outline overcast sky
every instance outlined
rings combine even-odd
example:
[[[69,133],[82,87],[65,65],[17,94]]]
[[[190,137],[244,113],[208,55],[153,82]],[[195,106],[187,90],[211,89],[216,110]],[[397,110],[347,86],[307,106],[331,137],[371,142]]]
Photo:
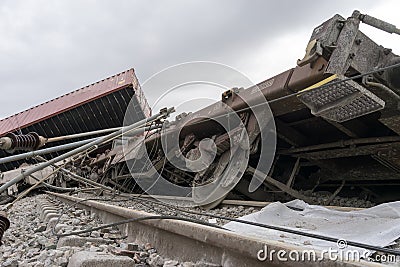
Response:
[[[272,1],[217,1],[213,0],[185,1],[70,1],[33,0],[29,1],[3,0],[0,4],[0,77],[1,81],[0,118],[3,118],[86,85],[130,68],[135,68],[139,81],[143,82],[156,72],[175,64],[194,60],[219,62],[233,67],[247,75],[255,82],[259,82],[296,65],[296,59],[303,57],[305,48],[313,28],[336,13],[348,17],[354,9],[386,20],[400,27],[400,2],[368,0],[360,1],[290,1],[286,0]],[[379,43],[392,48],[396,54],[400,54],[400,36],[383,33],[364,25],[360,28]],[[157,96],[152,93],[146,97],[153,103]]]

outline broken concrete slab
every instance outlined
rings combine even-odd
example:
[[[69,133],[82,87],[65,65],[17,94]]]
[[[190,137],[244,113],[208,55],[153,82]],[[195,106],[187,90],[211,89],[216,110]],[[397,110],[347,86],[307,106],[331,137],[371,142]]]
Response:
[[[72,236],[66,236],[68,237],[64,237],[60,238],[57,244],[57,248],[63,247],[66,246],[75,247],[79,247],[83,246],[86,242],[90,242],[96,244],[106,244],[110,242],[111,241],[101,238],[86,237]]]
[[[68,267],[105,267],[114,266],[127,267],[134,266],[135,264],[134,260],[129,257],[125,256],[117,256],[109,254],[98,252],[94,252],[83,251],[73,254],[71,257],[68,264]]]

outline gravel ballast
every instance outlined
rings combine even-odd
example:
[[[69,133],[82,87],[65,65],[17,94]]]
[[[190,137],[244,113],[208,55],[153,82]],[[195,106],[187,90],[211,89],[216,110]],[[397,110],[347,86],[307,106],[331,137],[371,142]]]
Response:
[[[96,215],[80,209],[68,206],[60,201],[55,201],[46,195],[43,194],[24,198],[15,204],[8,212],[8,217],[11,223],[10,227],[5,233],[2,240],[4,244],[0,246],[0,266],[67,266],[71,267],[78,266],[91,266],[96,259],[104,261],[102,265],[95,266],[121,265],[161,267],[183,266],[188,267],[210,267],[219,265],[202,262],[180,262],[174,259],[168,259],[157,253],[157,249],[149,243],[141,244],[128,243],[127,238],[116,228],[107,228],[76,236],[58,237],[53,234],[52,229],[59,233],[75,231],[101,226],[102,222],[98,219]],[[204,214],[184,214],[191,218],[218,225],[224,225],[227,221],[210,218],[206,213],[232,218],[237,218],[257,211],[261,208],[245,206],[225,206],[207,211],[198,208],[192,208],[188,209]],[[101,202],[162,215],[184,215],[180,211],[153,203],[149,201],[137,200],[120,201],[112,200],[108,196],[98,197],[87,194],[79,194],[79,198],[97,198]],[[60,217],[61,210],[67,211]],[[399,243],[392,248],[400,248]],[[365,205],[370,203],[361,203]]]
[[[58,233],[76,231],[101,226],[102,222],[98,220],[96,214],[91,214],[87,211],[75,208],[69,208],[67,212],[60,217],[61,210],[68,206],[58,201],[49,204],[49,198],[45,195],[38,195],[22,199],[9,210],[8,217],[11,223],[10,227],[5,233],[2,240],[3,244],[0,248],[0,267],[33,266],[37,267],[66,266],[72,267],[79,266],[94,266],[94,261],[98,260],[95,266],[110,266],[127,265],[139,267],[143,266],[160,267],[164,266],[169,267],[177,266],[194,267],[220,266],[203,262],[182,262],[162,257],[150,243],[140,244],[128,243],[127,238],[116,228],[107,228],[76,236],[58,237],[53,234],[52,229],[60,216],[59,222],[54,229]],[[52,216],[57,211],[57,217]]]

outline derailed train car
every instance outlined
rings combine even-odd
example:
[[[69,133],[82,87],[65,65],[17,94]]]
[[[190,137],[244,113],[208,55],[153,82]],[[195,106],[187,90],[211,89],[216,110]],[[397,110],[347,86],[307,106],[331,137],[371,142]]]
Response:
[[[134,122],[150,117],[151,111],[146,99],[135,74],[134,69],[130,69],[99,81],[9,117],[0,120],[0,185],[5,183],[38,162],[30,156],[24,156],[27,150],[32,151],[39,149],[47,150],[52,153],[40,154],[48,160],[56,157],[77,146],[88,138],[95,138],[118,127],[122,126],[127,106],[131,105],[135,110],[135,114],[130,118]],[[35,180],[31,177],[27,177],[21,184],[34,184]],[[7,191],[10,195],[18,193],[18,189],[15,185]],[[107,150],[107,146],[99,148],[97,154]],[[56,185],[67,185],[64,181]],[[52,183],[56,183],[56,179],[51,179]],[[61,149],[62,145],[66,148]]]
[[[265,126],[260,124],[244,99],[249,97],[254,88],[241,89],[235,88],[224,93],[221,102],[188,115],[181,115],[163,131],[150,134],[147,138],[131,143],[128,158],[123,158],[123,149],[117,146],[108,156],[109,160],[104,170],[109,170],[110,181],[114,184],[123,184],[122,190],[130,192],[136,184],[152,175],[161,176],[173,184],[193,187],[210,184],[219,179],[233,179],[229,175],[233,168],[226,159],[226,154],[239,153],[231,151],[233,142],[226,130],[215,119],[204,119],[204,117],[217,118],[227,112],[219,106],[222,102],[236,112],[249,135],[248,151],[249,155],[248,163],[230,192],[225,192],[207,204],[214,205],[227,196],[257,200],[271,199],[284,193],[299,198],[305,198],[301,192],[307,190],[321,190],[368,198],[378,202],[399,198],[398,191],[400,187],[400,113],[399,109],[400,75],[400,58],[389,49],[381,46],[360,31],[358,25],[362,22],[386,32],[400,34],[395,26],[354,10],[351,17],[346,19],[337,14],[313,30],[304,58],[297,61],[297,66],[262,82],[257,85],[263,96],[253,101],[253,105],[268,102],[273,114],[276,127],[277,144],[276,153],[269,173],[257,173],[256,167],[260,160],[261,145],[259,136]],[[204,138],[211,138],[217,152],[206,170],[196,172],[175,167],[171,161],[180,157],[194,160],[207,148],[200,149]],[[167,153],[162,145],[163,136],[178,136],[179,145]],[[255,173],[264,182],[256,191],[249,192],[248,188]],[[144,141],[147,151],[147,164],[143,160],[143,152],[134,148]],[[131,175],[137,180],[127,187],[127,179],[132,180]]]

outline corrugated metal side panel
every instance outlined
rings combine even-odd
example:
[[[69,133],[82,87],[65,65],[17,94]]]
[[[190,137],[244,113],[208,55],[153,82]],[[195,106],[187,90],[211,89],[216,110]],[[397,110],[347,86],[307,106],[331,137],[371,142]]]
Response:
[[[132,84],[136,92],[138,100],[147,117],[150,113],[150,109],[138,82],[133,69],[130,70],[120,73],[72,92],[44,103],[4,119],[0,121],[0,136],[34,124],[83,104],[94,100],[126,87]]]
[[[150,107],[144,94],[143,90],[142,90],[140,85],[139,82],[137,86],[135,89],[135,96],[143,112],[146,117],[150,117],[152,112]]]

